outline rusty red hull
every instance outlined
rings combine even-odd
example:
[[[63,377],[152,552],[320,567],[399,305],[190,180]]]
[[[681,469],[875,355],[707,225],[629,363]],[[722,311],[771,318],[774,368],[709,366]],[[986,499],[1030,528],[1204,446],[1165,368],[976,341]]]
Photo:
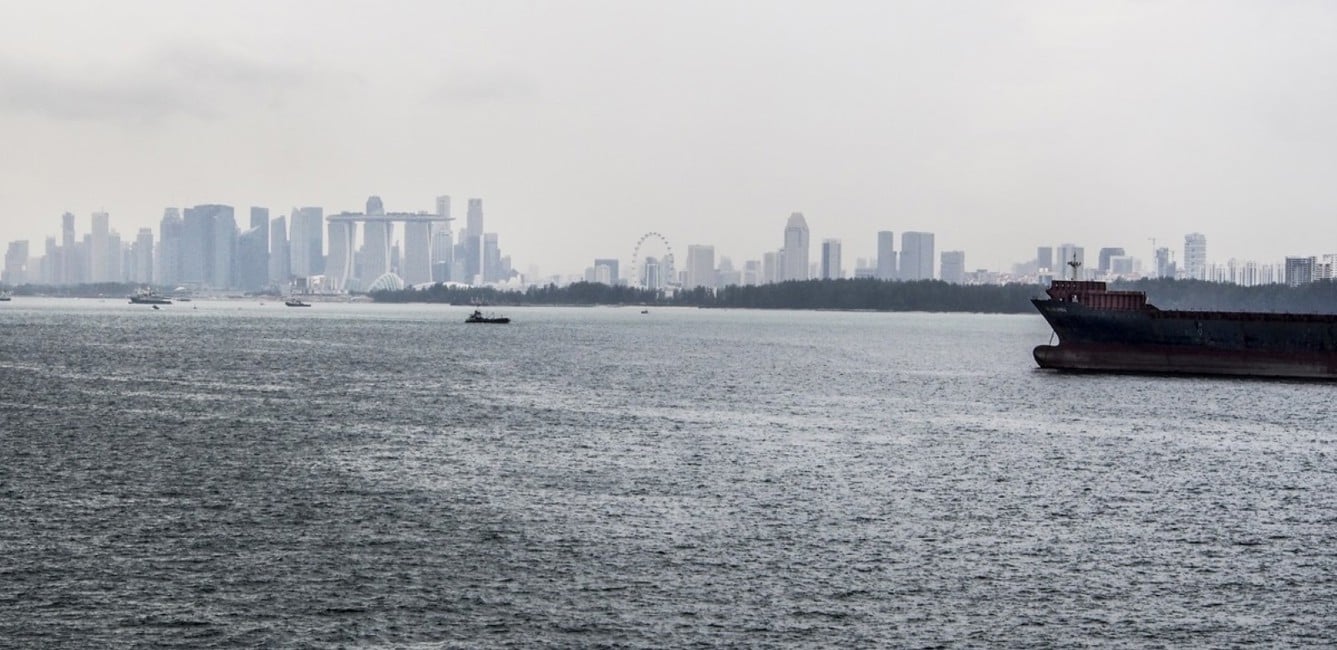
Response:
[[[1034,357],[1042,368],[1097,372],[1125,372],[1319,379],[1337,379],[1337,315],[1161,310],[1147,303],[1142,292],[1108,292],[1103,282],[1059,281],[1050,286],[1049,299],[1032,301],[1057,334],[1059,344],[1036,347]]]
[[[1229,376],[1334,380],[1337,376],[1337,355],[1318,353],[1276,353],[1261,351],[1235,351],[1177,346],[1133,346],[1113,344],[1061,344],[1035,347],[1034,358],[1041,368],[1073,371]]]

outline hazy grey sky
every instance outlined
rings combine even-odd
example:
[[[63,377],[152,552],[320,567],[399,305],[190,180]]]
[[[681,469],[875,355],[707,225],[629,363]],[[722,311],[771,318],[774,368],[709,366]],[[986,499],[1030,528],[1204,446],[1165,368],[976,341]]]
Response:
[[[667,234],[682,257],[689,243],[709,243],[738,262],[779,247],[788,213],[804,211],[814,241],[841,237],[846,260],[872,255],[877,229],[935,231],[939,250],[964,249],[969,267],[1001,267],[1033,256],[1035,246],[1071,241],[1091,249],[1114,244],[1146,259],[1154,236],[1180,251],[1185,232],[1206,232],[1211,261],[1337,252],[1337,2],[839,2],[711,1],[505,2],[59,1],[5,2],[0,33],[0,240],[31,239],[37,252],[68,209],[86,231],[90,212],[105,208],[123,237],[158,221],[164,207],[211,203],[268,206],[276,217],[296,205],[321,205],[329,212],[360,209],[369,193],[382,196],[388,209],[429,210],[436,194],[451,194],[460,218],[466,197],[484,197],[488,223],[522,271],[531,262],[547,272],[579,273],[594,256],[628,258],[636,239],[648,229]]]

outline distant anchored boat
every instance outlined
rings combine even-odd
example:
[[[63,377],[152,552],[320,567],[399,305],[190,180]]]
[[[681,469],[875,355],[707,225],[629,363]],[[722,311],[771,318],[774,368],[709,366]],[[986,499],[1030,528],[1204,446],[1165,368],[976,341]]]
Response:
[[[506,324],[510,322],[509,317],[484,316],[480,310],[476,310],[466,318],[465,323],[472,323]]]
[[[12,295],[8,292],[0,291],[0,302],[8,302],[12,300]]]
[[[144,289],[136,292],[128,297],[130,304],[155,305],[168,305],[173,304],[171,300],[148,289]]]

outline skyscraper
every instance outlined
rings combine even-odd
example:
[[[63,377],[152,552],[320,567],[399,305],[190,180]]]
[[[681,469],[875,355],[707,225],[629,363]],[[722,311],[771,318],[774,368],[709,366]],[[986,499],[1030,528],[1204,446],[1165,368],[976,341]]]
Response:
[[[762,284],[762,264],[760,260],[748,260],[744,262],[742,274],[742,284],[745,286],[754,286]]]
[[[1110,258],[1109,267],[1109,274],[1115,277],[1124,277],[1132,275],[1134,271],[1134,258],[1126,255],[1118,255]]]
[[[231,288],[235,283],[234,275],[237,231],[233,208],[227,205],[205,204],[186,209],[181,243],[181,282],[220,288]]]
[[[404,233],[404,253],[400,275],[408,285],[427,283],[432,281],[432,262],[431,255],[432,233],[432,224],[428,223],[406,222],[403,227]]]
[[[841,244],[840,239],[826,239],[822,241],[821,252],[821,256],[820,275],[821,279],[840,279],[842,275]]]
[[[781,251],[775,250],[761,254],[761,278],[762,284],[769,285],[775,282],[779,282],[783,272],[781,265]]]
[[[363,245],[362,249],[363,269],[361,277],[363,287],[368,287],[380,277],[391,270],[391,248],[392,224],[388,222],[365,222],[363,226]]]
[[[52,284],[56,284],[60,282],[59,278],[61,274],[61,265],[60,248],[55,237],[51,236],[45,239],[44,243],[45,249],[45,253],[42,259],[40,271],[41,279],[41,283]]]
[[[289,257],[290,248],[287,233],[286,217],[281,215],[271,221],[270,230],[270,254],[269,275],[270,283],[278,287],[285,287],[291,275],[291,265]]]
[[[268,240],[268,224],[253,226],[245,231],[237,238],[236,275],[238,280],[237,287],[246,291],[259,291],[268,284],[268,252],[265,247]]]
[[[962,251],[946,251],[941,253],[940,262],[940,270],[939,279],[945,282],[953,284],[963,284],[965,281],[965,253]]]
[[[293,209],[290,215],[289,254],[291,274],[295,277],[306,278],[320,274],[324,272],[323,241],[324,221],[322,207],[302,207]]]
[[[30,281],[28,277],[29,251],[29,242],[24,240],[10,242],[6,251],[4,262],[3,275],[0,281],[11,286],[25,283]]]
[[[595,258],[594,265],[596,269],[602,266],[609,268],[610,285],[617,285],[620,277],[619,272],[619,260],[612,258]]]
[[[431,223],[431,245],[430,250],[431,280],[435,282],[443,282],[455,279],[451,277],[451,269],[454,259],[453,251],[454,245],[450,222],[443,221]],[[436,212],[437,216],[449,219],[451,215],[451,197],[447,195],[436,196]]]
[[[175,285],[182,282],[182,240],[184,232],[184,223],[177,208],[166,208],[160,224],[158,250],[155,261],[157,270],[154,276],[156,282],[165,285]]]
[[[784,254],[781,280],[807,280],[809,276],[809,230],[802,212],[793,212],[788,220],[784,232]]]
[[[118,232],[111,229],[108,234],[104,249],[105,253],[103,265],[103,282],[125,282],[124,276],[126,248]]]
[[[925,232],[903,232],[900,259],[900,278],[909,281],[933,279],[934,247],[934,234]]]
[[[133,265],[130,277],[132,282],[143,284],[151,284],[155,281],[153,272],[154,264],[154,240],[151,228],[140,228],[131,249]]]
[[[502,273],[501,256],[498,237],[498,233],[484,233],[482,239],[482,274],[484,282],[496,282],[502,280]]]
[[[449,219],[451,215],[451,197],[447,195],[436,196],[436,214],[437,216]],[[442,228],[449,228],[448,222],[433,223],[434,232]]]
[[[1190,279],[1207,280],[1207,243],[1205,235],[1198,233],[1191,233],[1185,236],[1183,264],[1186,277]]]
[[[454,258],[453,256],[454,246],[451,229],[448,224],[432,224],[437,229],[433,232],[431,253],[432,267],[432,281],[437,282],[443,282],[455,280],[451,275]]]
[[[890,231],[878,231],[877,236],[877,267],[876,278],[883,280],[894,280],[897,276],[897,254],[894,248],[894,233]]]
[[[741,285],[743,283],[742,276],[742,272],[736,269],[733,265],[731,258],[724,256],[719,256],[715,276],[715,287],[718,288]]]
[[[1098,255],[1098,268],[1101,273],[1110,273],[1112,270],[1112,264],[1111,260],[1116,257],[1124,256],[1125,252],[1123,248],[1119,247],[1106,247],[1100,249]]]
[[[62,242],[60,254],[60,284],[75,284],[81,282],[79,270],[79,261],[76,248],[75,217],[72,213],[66,212],[62,215]]]
[[[1037,247],[1036,262],[1037,272],[1047,271],[1054,272],[1054,263],[1053,248],[1048,246]]]
[[[1057,268],[1052,269],[1056,278],[1065,279],[1073,279],[1075,274],[1075,279],[1081,280],[1088,277],[1084,256],[1084,248],[1070,243],[1065,243],[1057,247],[1057,255],[1054,261]],[[1074,261],[1079,265],[1074,273],[1072,265]]]
[[[250,210],[249,229],[259,228],[264,253],[258,272],[261,279],[259,286],[263,287],[268,284],[270,251],[270,226],[269,209],[265,207],[258,207],[252,206]]]
[[[92,212],[91,223],[91,245],[88,251],[88,281],[93,282],[112,282],[110,259],[113,253],[109,240],[109,215],[105,212]]]
[[[1176,268],[1169,249],[1165,247],[1155,249],[1155,259],[1156,273],[1157,277],[1174,279],[1176,276]]]
[[[1317,258],[1313,257],[1286,257],[1284,265],[1284,280],[1287,285],[1293,287],[1313,282]]]
[[[689,245],[688,250],[685,289],[691,289],[697,287],[715,288],[715,270],[714,247],[707,245]]]
[[[467,233],[471,236],[482,236],[484,228],[482,198],[470,198],[467,203],[466,224]]]
[[[355,244],[357,225],[356,221],[337,221],[331,220],[328,224],[328,253],[325,269],[326,280],[330,289],[337,292],[349,290],[356,277],[355,263]],[[366,284],[377,278],[366,278]],[[358,288],[366,285],[361,283]]]
[[[657,290],[665,287],[668,280],[664,277],[664,270],[659,259],[651,256],[645,258],[639,272],[641,276],[640,282],[645,289]]]
[[[231,288],[237,286],[236,267],[237,239],[238,231],[233,208],[225,205],[208,206],[212,211],[213,237],[212,272],[207,280],[210,285],[217,288]]]
[[[465,269],[467,276],[462,281],[473,284],[476,276],[482,276],[484,272],[483,263],[482,241],[484,222],[482,199],[478,198],[470,198],[467,203],[466,224],[461,242],[464,247],[464,255]]]
[[[213,269],[213,254],[215,249],[212,241],[214,230],[210,205],[184,209],[182,240],[181,238],[181,259],[180,282],[190,284],[207,285]]]

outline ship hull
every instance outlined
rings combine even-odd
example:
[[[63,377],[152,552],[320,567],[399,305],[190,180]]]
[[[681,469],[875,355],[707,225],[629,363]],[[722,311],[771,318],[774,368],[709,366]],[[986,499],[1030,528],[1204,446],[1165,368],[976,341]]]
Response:
[[[1091,308],[1070,301],[1036,300],[1035,305],[1057,333],[1059,344],[1035,347],[1034,359],[1041,368],[1073,371],[1204,375],[1337,380],[1337,316],[1223,312],[1162,311],[1152,307],[1136,310],[1110,310]]]
[[[1231,351],[1175,346],[1136,346],[1113,344],[1061,344],[1038,346],[1033,352],[1036,363],[1042,368],[1068,371],[1155,374],[1204,375],[1337,380],[1337,355],[1304,355],[1269,353],[1257,351]]]

